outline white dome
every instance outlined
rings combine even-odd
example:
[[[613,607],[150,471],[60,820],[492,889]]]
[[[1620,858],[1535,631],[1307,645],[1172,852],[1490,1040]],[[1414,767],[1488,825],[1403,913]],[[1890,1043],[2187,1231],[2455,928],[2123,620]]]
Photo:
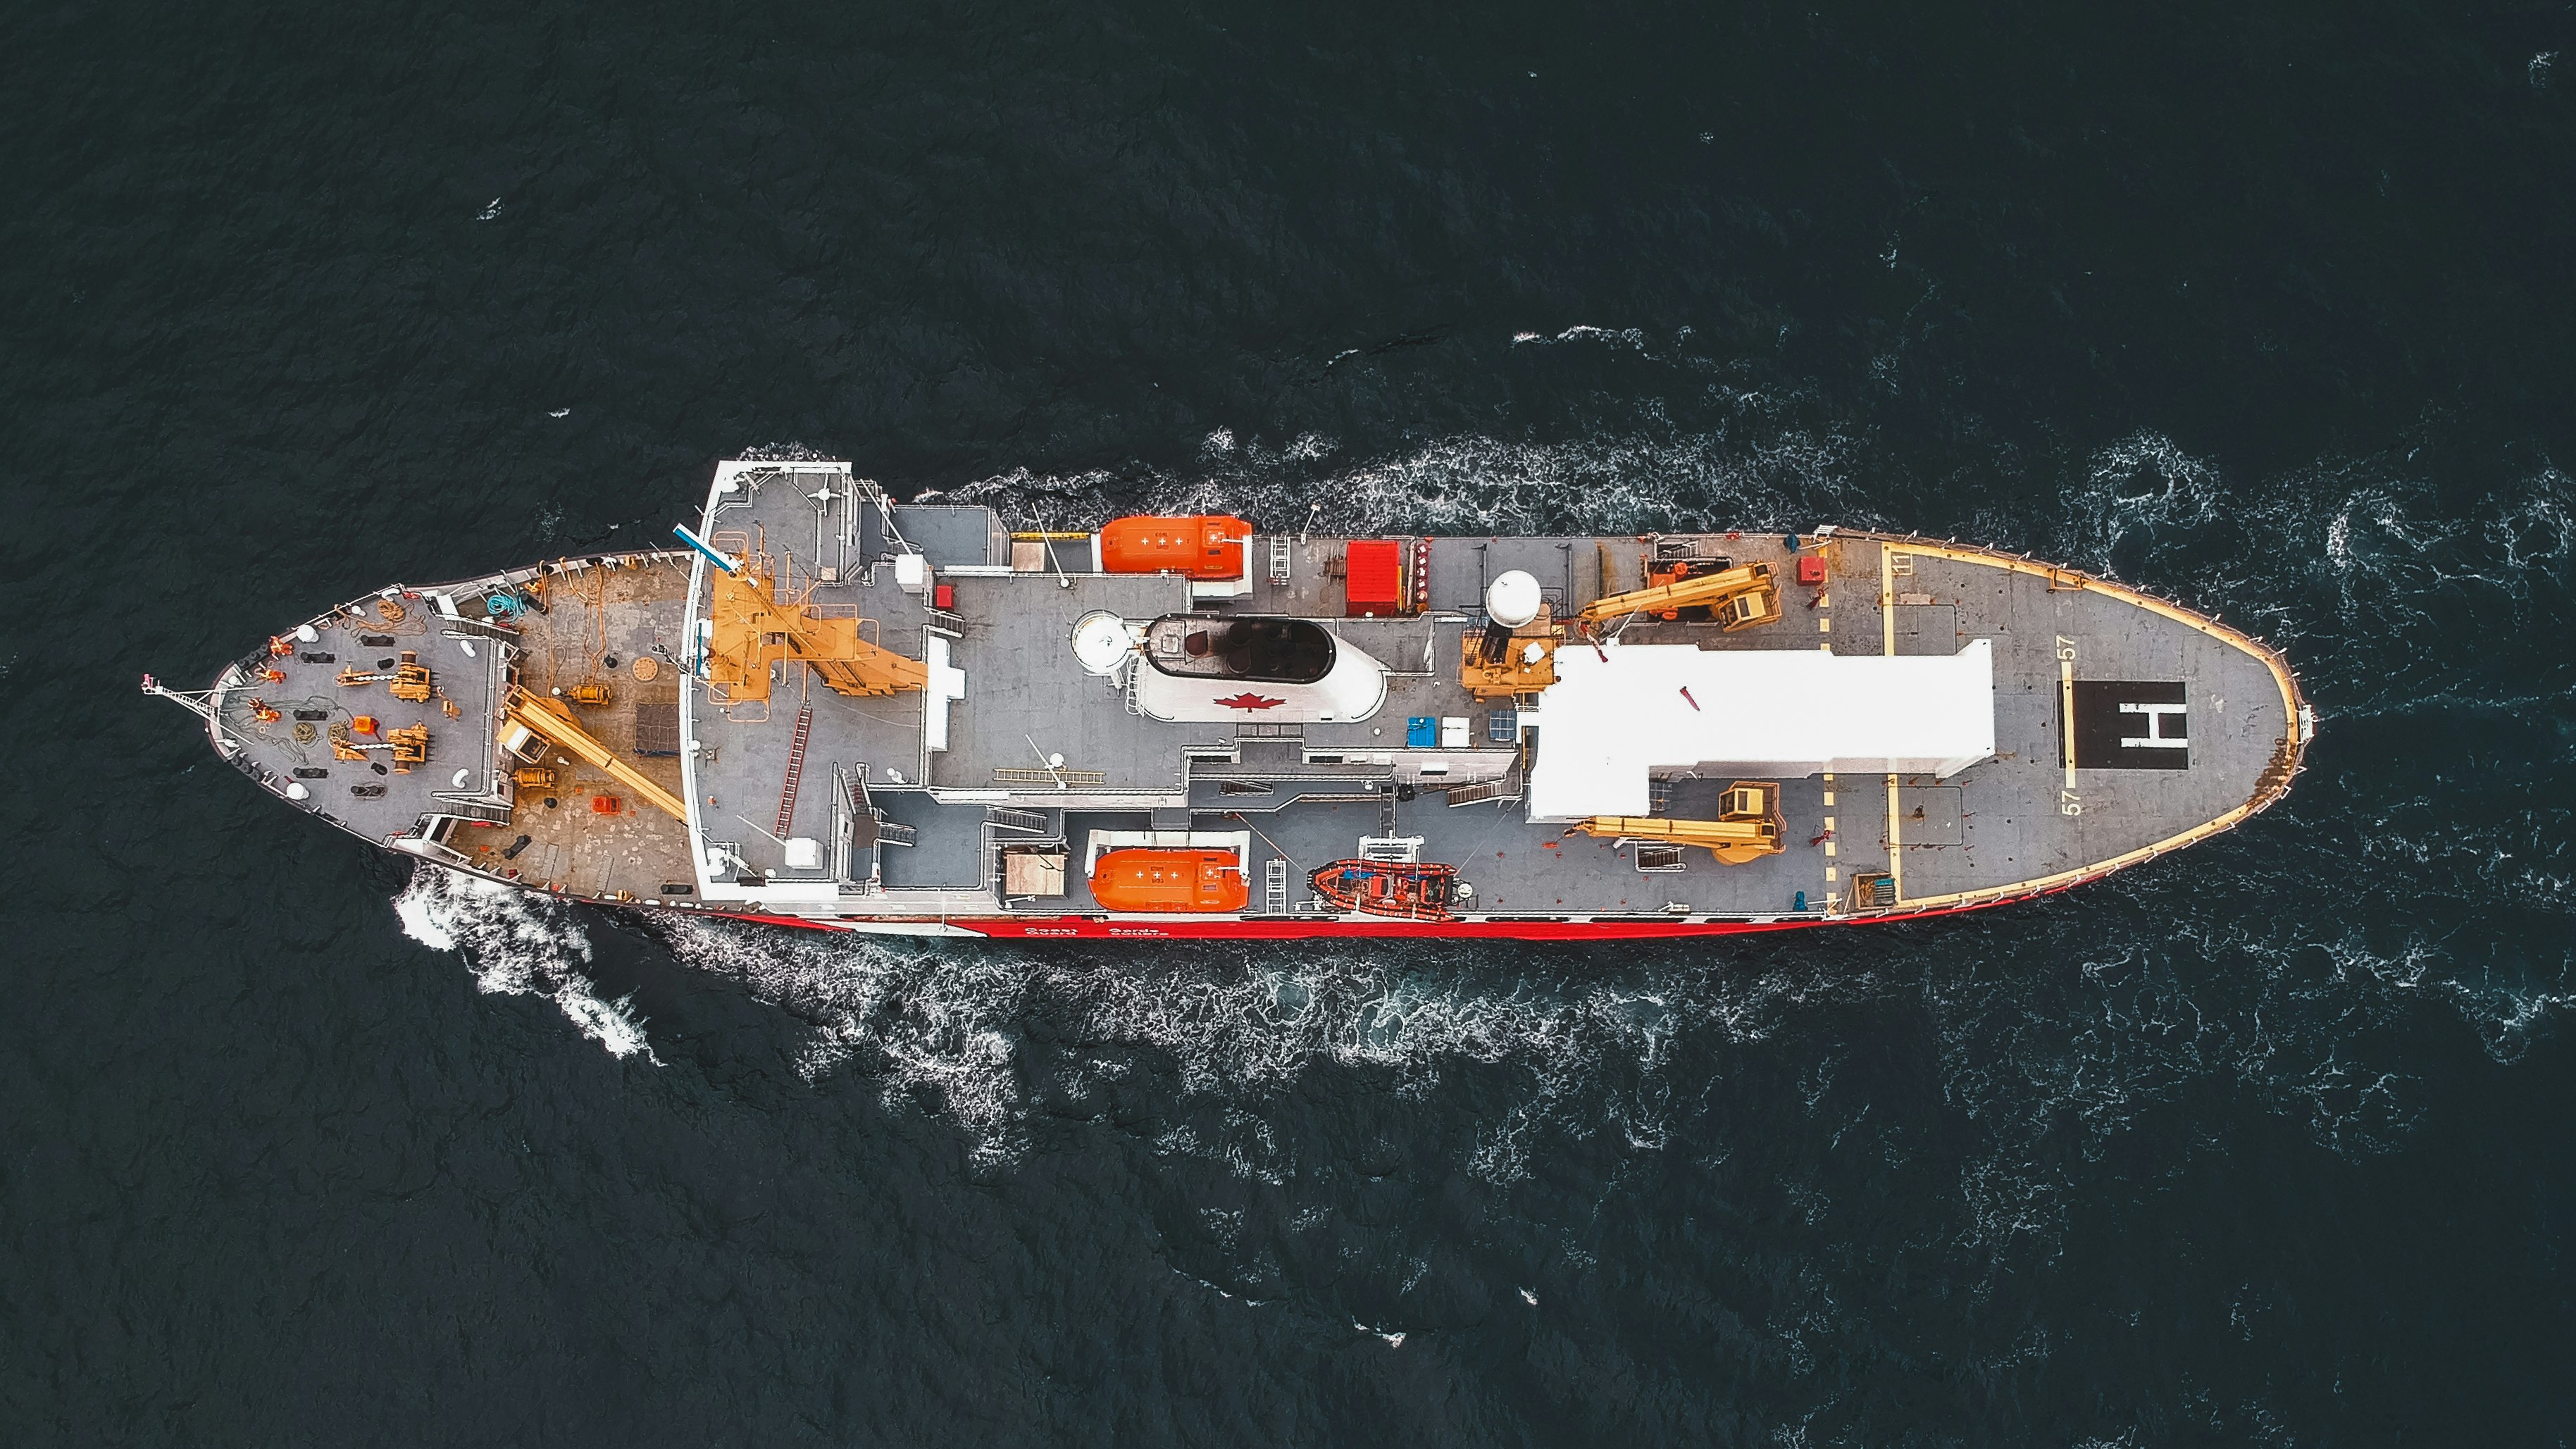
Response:
[[[1087,672],[1100,676],[1114,674],[1134,650],[1134,640],[1124,619],[1114,612],[1094,611],[1076,620],[1071,637],[1072,647],[1078,661]]]
[[[1521,570],[1510,570],[1493,579],[1485,591],[1485,609],[1492,621],[1507,628],[1518,628],[1535,620],[1543,602],[1541,586],[1531,573]]]

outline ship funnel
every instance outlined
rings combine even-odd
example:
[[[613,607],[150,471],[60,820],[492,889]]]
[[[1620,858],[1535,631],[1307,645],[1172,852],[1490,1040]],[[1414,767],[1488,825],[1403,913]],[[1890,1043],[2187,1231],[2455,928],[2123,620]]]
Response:
[[[1533,622],[1543,603],[1541,586],[1532,574],[1523,570],[1510,570],[1493,579],[1485,592],[1485,611],[1495,624],[1508,628],[1518,628]]]

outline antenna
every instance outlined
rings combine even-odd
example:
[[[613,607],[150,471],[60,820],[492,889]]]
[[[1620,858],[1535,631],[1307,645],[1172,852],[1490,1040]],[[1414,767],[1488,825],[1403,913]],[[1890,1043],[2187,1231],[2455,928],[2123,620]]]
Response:
[[[1026,740],[1044,768],[1054,780],[1059,791],[1067,791],[1068,787],[1062,774],[1063,758],[1062,753],[1050,754],[1037,747],[1032,736],[1024,734]]]

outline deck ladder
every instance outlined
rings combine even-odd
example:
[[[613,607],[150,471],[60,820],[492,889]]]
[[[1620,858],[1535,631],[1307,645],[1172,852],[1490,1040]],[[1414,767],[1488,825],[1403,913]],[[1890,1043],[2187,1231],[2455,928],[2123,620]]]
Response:
[[[1268,539],[1268,580],[1274,585],[1284,586],[1292,581],[1291,542],[1285,535],[1275,535]]]
[[[913,847],[917,841],[916,827],[889,819],[882,808],[874,806],[872,793],[868,787],[868,767],[863,763],[853,767],[849,779],[849,799],[852,812],[865,815],[876,823],[879,846]]]
[[[810,704],[801,707],[794,727],[774,836],[780,838],[786,837],[792,827],[804,760],[813,722],[813,711]]]
[[[1288,909],[1289,864],[1286,859],[1274,856],[1266,861],[1264,867],[1265,912],[1271,914],[1286,914]]]

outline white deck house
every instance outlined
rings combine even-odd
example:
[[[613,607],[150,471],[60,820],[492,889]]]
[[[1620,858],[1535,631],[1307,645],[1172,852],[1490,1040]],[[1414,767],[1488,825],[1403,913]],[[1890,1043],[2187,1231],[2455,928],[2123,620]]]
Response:
[[[1994,754],[1996,735],[1990,641],[1978,638],[1951,656],[1849,656],[1818,650],[1704,650],[1688,645],[1568,645],[1555,652],[1557,679],[1519,719],[1539,732],[1527,799],[1530,818],[1541,821],[1649,814],[1649,774],[1695,770],[1702,775],[1791,778],[1830,772],[1952,775]]]

